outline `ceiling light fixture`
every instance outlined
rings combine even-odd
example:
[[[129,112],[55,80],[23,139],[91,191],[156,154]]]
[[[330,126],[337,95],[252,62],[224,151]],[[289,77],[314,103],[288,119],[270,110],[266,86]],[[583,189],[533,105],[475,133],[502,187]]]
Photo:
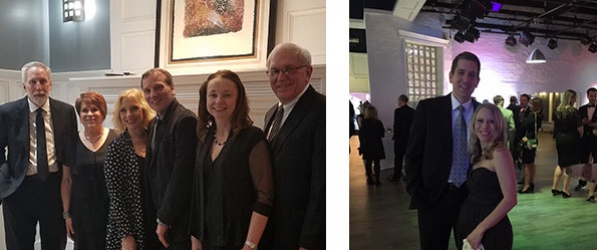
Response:
[[[84,21],[85,19],[85,7],[84,0],[63,0],[63,22],[78,21]]]
[[[546,59],[542,52],[539,49],[535,48],[529,56],[526,61],[526,63],[530,64],[545,63],[546,61]],[[597,44],[596,46],[596,52],[597,50]]]
[[[587,34],[583,36],[582,36],[580,40],[581,44],[586,46],[587,45],[591,44],[592,40],[593,40],[592,37],[591,37]]]
[[[460,43],[463,43],[465,41],[464,34],[461,32],[459,32],[454,35],[454,40],[455,40]]]

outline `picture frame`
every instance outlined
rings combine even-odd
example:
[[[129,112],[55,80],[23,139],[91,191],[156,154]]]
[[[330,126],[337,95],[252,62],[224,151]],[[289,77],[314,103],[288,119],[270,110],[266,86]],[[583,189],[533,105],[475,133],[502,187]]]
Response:
[[[268,53],[272,50],[275,44],[275,36],[277,0],[157,0],[156,21],[155,58],[154,66],[168,70],[173,74],[193,74],[212,73],[221,69],[228,69],[238,71],[245,71],[264,70]]]

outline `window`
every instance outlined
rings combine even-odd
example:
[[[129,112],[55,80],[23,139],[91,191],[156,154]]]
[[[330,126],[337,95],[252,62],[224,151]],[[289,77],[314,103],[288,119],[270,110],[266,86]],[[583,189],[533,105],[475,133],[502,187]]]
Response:
[[[406,42],[405,50],[407,69],[407,81],[408,79],[407,91],[409,98],[415,105],[421,100],[437,96],[441,93],[440,89],[441,85],[438,79],[438,72],[442,71],[437,69],[438,65],[437,60],[439,59],[437,55],[438,51],[437,47],[422,45],[414,43]]]

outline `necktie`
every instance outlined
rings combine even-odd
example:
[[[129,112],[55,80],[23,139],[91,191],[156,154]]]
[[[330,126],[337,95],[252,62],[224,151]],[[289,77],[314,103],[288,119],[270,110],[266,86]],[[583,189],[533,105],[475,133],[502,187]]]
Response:
[[[469,158],[467,142],[467,132],[466,123],[464,119],[463,113],[464,109],[461,104],[458,108],[458,113],[454,129],[453,136],[453,155],[452,166],[450,174],[450,180],[454,185],[459,186],[466,181],[466,176],[469,166]]]
[[[279,131],[284,113],[284,109],[282,105],[280,105],[277,111],[268,137],[268,141],[271,142],[275,139],[276,136]]]
[[[49,174],[49,170],[47,154],[46,137],[45,124],[43,116],[43,109],[39,108],[36,112],[37,112],[35,124],[36,124],[36,139],[37,147],[36,145],[37,150],[36,155],[37,153],[37,172],[39,177],[43,180],[47,178]]]

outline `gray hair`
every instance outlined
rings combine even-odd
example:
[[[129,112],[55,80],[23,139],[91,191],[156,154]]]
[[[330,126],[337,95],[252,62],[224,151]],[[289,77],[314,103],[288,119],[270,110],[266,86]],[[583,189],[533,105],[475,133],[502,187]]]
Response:
[[[303,64],[307,65],[311,65],[311,56],[310,52],[306,49],[299,46],[293,43],[282,43],[275,46],[275,47],[269,55],[267,59],[267,65],[268,69],[272,58],[275,56],[277,52],[282,51],[289,50],[295,52],[296,56],[301,60]]]
[[[27,62],[21,69],[22,79],[23,84],[24,83],[26,83],[26,74],[29,69],[33,67],[38,67],[43,68],[46,72],[48,76],[48,80],[51,81],[51,70],[49,67],[42,63],[38,61]]]

